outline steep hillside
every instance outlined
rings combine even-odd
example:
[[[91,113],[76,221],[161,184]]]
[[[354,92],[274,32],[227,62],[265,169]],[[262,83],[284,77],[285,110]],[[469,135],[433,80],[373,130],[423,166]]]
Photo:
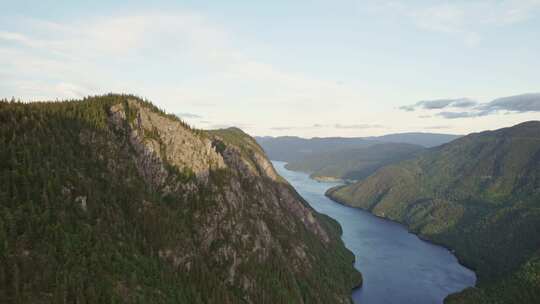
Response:
[[[401,222],[423,237],[454,249],[462,262],[478,271],[478,287],[450,297],[447,302],[452,303],[540,303],[540,121],[531,121],[509,128],[472,134],[431,150],[414,159],[382,168],[368,178],[354,184],[329,190],[327,194],[337,201],[369,210],[375,214]]]
[[[0,102],[0,303],[342,303],[350,303],[351,287],[360,283],[359,275],[352,267],[353,257],[339,239],[340,229],[336,223],[312,210],[289,185],[278,176],[256,142],[238,129],[205,132],[192,129],[174,116],[165,114],[149,103],[132,96],[109,95],[77,101],[27,104]]]
[[[314,154],[301,160],[290,162],[285,167],[290,170],[299,171],[310,173],[312,178],[319,179],[327,179],[358,180],[367,177],[381,167],[393,163],[413,157],[425,149],[421,146],[408,144],[394,143],[386,143],[382,144],[377,144],[363,148],[355,149],[349,149],[332,152],[320,153]]]

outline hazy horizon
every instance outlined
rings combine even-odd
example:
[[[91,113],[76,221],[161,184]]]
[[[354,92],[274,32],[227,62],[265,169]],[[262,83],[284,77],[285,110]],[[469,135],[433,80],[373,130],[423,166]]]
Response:
[[[449,135],[464,136],[468,134],[455,134],[451,133],[433,132],[417,132],[411,131],[413,132],[407,132],[387,133],[373,136],[369,135],[363,136],[338,136],[340,135],[334,136],[316,136],[308,137],[291,134],[279,135],[275,136],[269,135],[253,135],[253,136],[262,138],[267,137],[296,137],[305,139],[326,138],[362,138],[379,137],[388,135],[407,134],[415,134],[419,133],[428,134]]]
[[[127,5],[100,0],[90,3],[44,0],[5,3],[0,21],[0,98],[16,97],[26,100],[51,100],[117,92],[131,93],[148,99],[168,112],[177,114],[193,126],[206,129],[236,126],[254,136],[360,137],[409,132],[465,134],[504,127],[539,118],[540,98],[537,72],[540,68],[540,0],[506,1],[411,1],[404,4],[397,1],[311,1],[259,3],[232,1],[213,3],[197,1],[157,1],[150,4],[143,1],[131,1]]]

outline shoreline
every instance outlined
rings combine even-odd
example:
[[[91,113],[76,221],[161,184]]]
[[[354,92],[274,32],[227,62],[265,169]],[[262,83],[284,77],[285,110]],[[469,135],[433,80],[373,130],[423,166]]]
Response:
[[[346,247],[342,238],[343,234],[343,229],[341,223],[335,219],[325,214],[320,213],[314,210],[316,212],[331,219],[338,227],[340,231],[339,235],[340,241],[348,252],[350,252],[354,258],[352,262],[352,268],[356,270],[359,276],[359,281],[353,281],[350,297],[350,304],[354,304],[354,300],[352,296],[355,291],[363,288],[364,284],[364,277],[362,272],[354,267],[357,259],[356,255],[348,248]],[[311,177],[309,173],[298,171],[288,169],[286,166],[287,163],[285,162],[284,168],[292,172],[299,172],[308,174],[309,178],[318,182],[329,182],[327,181],[318,181]],[[305,201],[309,206],[309,204],[297,191],[289,182],[287,182],[294,191],[300,200]],[[340,179],[339,182],[343,182]]]
[[[405,223],[399,221],[375,214],[371,210],[359,207],[349,205],[349,204],[331,196],[331,192],[343,187],[352,182],[356,182],[333,177],[317,177],[312,175],[312,173],[299,170],[294,170],[287,168],[288,162],[285,162],[285,168],[290,171],[303,173],[308,174],[309,178],[318,182],[325,183],[323,182],[343,183],[343,185],[332,186],[325,191],[324,195],[332,201],[341,205],[365,211],[378,218],[392,222],[400,225],[404,227],[410,233],[415,235],[421,240],[429,243],[434,245],[442,247],[449,251],[457,260],[460,265],[474,272],[476,277],[476,268],[471,265],[469,265],[465,262],[463,260],[455,249],[431,239],[421,235],[410,229],[410,227]],[[476,281],[474,286],[476,288]]]
[[[296,170],[286,167],[290,163],[286,162],[285,163],[285,169],[289,170],[290,171],[304,173],[308,175],[310,179],[312,179],[318,182],[331,182],[348,184],[356,182],[357,180],[338,178],[340,177],[330,176],[320,176],[314,175],[314,172],[300,170]]]
[[[410,229],[408,225],[402,222],[389,218],[375,214],[371,210],[359,207],[352,206],[333,197],[329,194],[330,190],[336,190],[344,186],[343,184],[339,186],[335,186],[330,188],[325,192],[325,196],[335,203],[345,206],[365,211],[378,218],[398,224],[404,227],[410,233],[416,236],[421,240],[434,245],[444,248],[450,252],[457,260],[460,265],[474,272],[476,277],[476,271],[475,267],[464,262],[463,260],[455,249],[434,240],[432,240],[421,235]],[[476,281],[475,284],[472,288],[477,288],[477,283]],[[459,293],[459,292],[447,295],[447,297],[451,295]]]
[[[353,282],[353,285],[351,289],[350,302],[352,304],[354,304],[354,300],[352,296],[355,291],[363,288],[364,284],[364,277],[361,271],[357,270],[359,277],[359,282]],[[326,180],[318,180],[312,176],[309,172],[298,171],[287,168],[288,161],[283,163],[285,163],[284,168],[287,170],[294,172],[299,172],[307,174],[309,178],[316,181],[321,183],[330,182],[341,182],[343,183],[346,182],[340,179]],[[343,244],[344,242],[342,238],[343,233],[341,223],[327,215],[324,215],[332,219],[338,225],[341,232],[340,235],[340,240]],[[352,267],[355,268],[354,265],[356,262],[357,258],[351,250],[344,245],[347,250],[353,255],[354,259],[352,263]],[[293,188],[296,194],[303,200],[302,196]]]
[[[428,238],[410,229],[410,227],[405,223],[389,218],[375,214],[371,210],[355,206],[352,206],[345,202],[331,196],[331,193],[351,183],[351,181],[330,177],[316,177],[311,173],[299,170],[292,170],[286,167],[287,162],[285,162],[284,168],[289,171],[307,174],[310,179],[320,183],[342,183],[339,185],[334,185],[325,190],[324,195],[333,202],[343,206],[360,210],[369,213],[369,214],[385,221],[397,224],[405,229],[409,233],[415,236],[420,240],[429,244],[443,248],[447,251],[454,257],[455,257],[458,264],[463,267],[474,273],[475,281],[473,286],[465,287],[464,289],[447,294],[444,298],[443,303],[448,297],[457,295],[469,289],[474,289],[478,288],[478,279],[476,269],[472,265],[468,265],[455,250],[447,245]],[[360,285],[352,288],[353,292],[362,288],[363,286],[363,277]],[[356,262],[356,255],[355,260]]]

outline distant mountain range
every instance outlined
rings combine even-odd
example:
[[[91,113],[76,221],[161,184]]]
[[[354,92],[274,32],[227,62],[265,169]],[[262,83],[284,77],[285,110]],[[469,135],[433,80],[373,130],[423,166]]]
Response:
[[[434,133],[410,132],[408,133],[400,133],[384,135],[383,136],[367,137],[365,139],[379,142],[392,143],[405,143],[423,146],[428,148],[438,146],[456,139],[462,136],[460,135]]]
[[[404,143],[379,143],[360,148],[348,149],[318,153],[314,153],[301,160],[291,161],[285,167],[290,170],[310,173],[312,178],[319,180],[330,180],[334,179],[345,180],[357,180],[367,177],[381,167],[393,163],[415,156],[425,150],[423,146]]]
[[[382,136],[370,137],[358,137],[354,138],[332,137],[313,138],[309,139],[293,136],[271,137],[267,136],[263,137],[254,137],[263,148],[270,159],[289,162],[301,160],[308,156],[320,153],[350,149],[358,149],[381,143],[403,143],[431,147],[437,146],[460,137],[460,135],[456,135],[432,133],[403,133],[399,134],[391,134]]]
[[[352,184],[330,189],[326,194],[333,199],[348,205],[368,210],[379,216],[401,222],[414,232],[425,238],[452,248],[463,263],[476,270],[478,277],[477,288],[471,288],[447,298],[445,303],[540,303],[540,121],[531,121],[508,128],[471,134],[431,149],[411,159],[383,167],[367,178]]]

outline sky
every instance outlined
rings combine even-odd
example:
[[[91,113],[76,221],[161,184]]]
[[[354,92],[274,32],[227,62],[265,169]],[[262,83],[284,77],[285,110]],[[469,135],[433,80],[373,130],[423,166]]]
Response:
[[[64,0],[16,1],[0,0],[0,97],[21,99],[26,101],[59,100],[113,92],[134,94],[148,99],[168,112],[177,114],[193,126],[204,129],[237,126],[252,135],[345,136],[366,136],[405,132],[428,132],[464,134],[514,125],[523,121],[540,120],[540,0],[502,1],[361,1],[357,0],[191,1],[82,1]]]

